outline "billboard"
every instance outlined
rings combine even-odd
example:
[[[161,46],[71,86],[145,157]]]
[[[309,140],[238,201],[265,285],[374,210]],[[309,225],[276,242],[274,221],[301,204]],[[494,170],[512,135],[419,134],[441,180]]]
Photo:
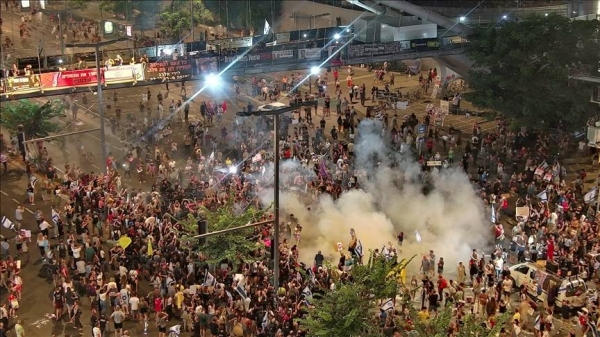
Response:
[[[272,54],[272,59],[277,60],[275,59],[280,59],[293,58],[294,56],[294,51],[292,50],[280,50],[278,51],[273,51]]]
[[[150,80],[164,79],[175,80],[183,80],[188,78],[192,76],[192,63],[191,59],[182,59],[178,60],[168,60],[150,63],[146,65],[145,75],[145,79]]]
[[[217,73],[218,71],[218,58],[216,57],[199,57],[201,58],[196,58],[194,59],[195,69],[195,74],[200,75],[204,75],[212,73]]]
[[[299,49],[299,56],[298,56],[300,60],[313,60],[320,59],[321,57],[321,49],[319,48],[311,48],[307,49]]]
[[[139,81],[144,80],[144,70],[142,64],[134,64],[132,65],[117,66],[109,67],[104,73],[104,80],[107,82],[118,82]]]

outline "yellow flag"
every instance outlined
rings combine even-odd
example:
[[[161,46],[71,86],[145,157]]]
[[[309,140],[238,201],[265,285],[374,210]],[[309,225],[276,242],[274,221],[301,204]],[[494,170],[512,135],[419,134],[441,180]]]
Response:
[[[147,253],[148,256],[153,256],[153,249],[151,240],[148,240]]]

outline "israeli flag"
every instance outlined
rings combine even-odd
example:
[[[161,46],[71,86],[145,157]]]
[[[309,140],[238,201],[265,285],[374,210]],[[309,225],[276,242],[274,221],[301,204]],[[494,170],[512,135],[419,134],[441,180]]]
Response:
[[[360,258],[364,257],[363,256],[363,249],[362,244],[360,240],[358,240],[357,244],[354,250],[355,254]]]
[[[496,213],[495,208],[493,204],[491,207],[491,221],[494,225],[497,221]]]
[[[210,160],[214,160],[215,158],[215,153],[213,150],[209,157]]]
[[[5,216],[3,216],[1,220],[1,226],[7,229],[14,230],[15,228],[15,227],[12,221],[10,220]]]
[[[598,337],[598,332],[596,324],[593,321],[589,320],[588,319],[588,323],[587,323],[590,334],[591,332],[591,337]]]
[[[271,29],[269,24],[267,20],[265,18],[265,23],[263,33],[263,35],[268,35],[270,33]]]
[[[312,298],[312,293],[308,286],[306,286],[302,292],[301,295],[306,296],[304,297],[309,299]]]
[[[540,331],[541,326],[540,324],[541,320],[540,315],[538,315],[535,320],[534,323],[534,329]]]
[[[60,221],[60,216],[58,212],[56,210],[52,209],[51,212],[52,210],[52,220],[55,225]]]
[[[313,284],[316,283],[316,277],[311,267],[310,269],[309,267],[308,272],[308,273],[310,277],[310,279]]]
[[[543,190],[543,191],[538,194],[537,193],[537,198],[541,200],[542,201],[548,201],[548,198],[546,190]]]
[[[598,191],[597,187],[594,187],[584,195],[583,199],[586,204],[594,201],[597,197]]]
[[[387,299],[380,307],[380,309],[384,311],[389,311],[394,309],[394,304],[392,299]]]
[[[263,330],[268,328],[269,324],[269,313],[270,312],[266,311],[262,321],[262,326]]]
[[[416,237],[416,241],[417,243],[421,243],[422,242],[422,238],[419,232],[417,230],[415,235]]]
[[[242,299],[246,300],[248,298],[247,294],[242,286],[238,285],[235,290],[242,298]]]
[[[211,273],[207,271],[205,275],[204,281],[203,285],[206,286],[214,286],[216,283],[216,279]]]

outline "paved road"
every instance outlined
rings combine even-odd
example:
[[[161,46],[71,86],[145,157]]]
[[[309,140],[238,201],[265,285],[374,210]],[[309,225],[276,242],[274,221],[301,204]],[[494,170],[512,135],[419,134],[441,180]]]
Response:
[[[18,317],[24,320],[29,337],[48,337],[50,327],[57,336],[64,330],[73,332],[70,325],[55,324],[44,317],[52,310],[49,295],[52,286],[36,276],[40,266],[30,261],[24,268],[22,274],[25,284],[21,310]],[[95,152],[97,160],[91,164],[78,159],[74,136],[69,137],[64,151],[51,142],[46,144],[57,169],[63,169],[66,162],[76,162],[87,170],[99,171],[102,164],[100,159],[99,132],[93,132],[80,137],[86,151]],[[27,177],[20,162],[16,160],[10,163],[11,171],[0,178],[0,203],[3,215],[13,216],[15,206],[26,201],[25,188]],[[97,105],[93,102],[94,96],[90,94],[86,113],[83,106],[79,112],[79,118],[83,125],[76,126],[69,116],[58,121],[65,127],[64,132],[71,132],[77,129],[81,130],[98,127],[98,118],[96,112]],[[141,99],[141,94],[146,92],[147,87],[132,87],[131,89],[119,90],[117,106],[122,109],[124,122],[126,113],[130,112],[138,115],[138,105]],[[23,227],[33,231],[37,230],[33,214],[38,208],[50,219],[50,205],[43,202],[39,198],[35,206],[25,205],[26,209]],[[475,122],[483,122],[482,117],[448,116],[447,125],[451,124],[465,132],[469,131]],[[210,96],[217,95],[218,100],[227,99],[230,106],[245,106],[249,98],[257,106],[265,103],[251,97],[245,96],[238,102],[230,90],[223,90]],[[124,144],[111,133],[107,122],[107,140],[111,151],[118,158],[122,157]],[[396,82],[402,91],[413,90],[417,85],[416,77],[408,78],[398,75]],[[397,112],[403,114],[416,113],[420,119],[424,119],[426,102],[412,103],[408,110]],[[372,85],[372,75],[358,68],[354,80],[360,84],[364,82],[369,89]],[[198,118],[200,101],[209,98],[202,93],[191,102],[191,119]],[[165,102],[179,99],[180,89],[172,84]],[[151,102],[156,103],[157,92],[167,93],[164,84],[150,87],[152,94]],[[186,89],[189,96],[200,88],[201,82],[188,83]],[[126,328],[133,329],[133,335],[142,335],[141,326],[132,323],[126,323]],[[327,131],[332,127],[337,117],[334,113],[327,121]],[[112,107],[107,112],[107,118],[115,118],[115,105],[111,102]],[[88,310],[84,310],[83,322],[86,326],[89,320]],[[37,250],[31,249],[31,261],[39,257]],[[105,97],[106,101],[112,101],[112,91],[106,91]],[[494,127],[494,123],[483,123],[484,130],[488,130]],[[233,118],[233,113],[228,113],[225,119],[226,126]],[[283,74],[264,74],[268,78],[280,78]],[[364,115],[365,109],[359,105],[355,105],[360,115]],[[0,232],[7,237],[13,237],[11,233],[2,228]],[[125,185],[139,186],[135,181],[124,181]],[[83,299],[84,307],[89,305],[88,300]],[[331,82],[327,89],[333,94]],[[317,112],[316,120],[320,119],[321,112]],[[210,132],[219,132],[214,126]],[[46,99],[38,99],[42,104]],[[82,104],[81,99],[77,104]]]

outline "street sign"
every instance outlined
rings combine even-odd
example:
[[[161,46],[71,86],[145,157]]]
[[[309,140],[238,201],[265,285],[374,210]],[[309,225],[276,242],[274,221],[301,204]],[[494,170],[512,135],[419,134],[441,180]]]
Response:
[[[426,126],[422,124],[421,124],[419,125],[418,126],[418,134],[424,134],[426,130]]]
[[[440,166],[442,165],[442,161],[427,161],[427,166],[431,167],[434,166]]]

